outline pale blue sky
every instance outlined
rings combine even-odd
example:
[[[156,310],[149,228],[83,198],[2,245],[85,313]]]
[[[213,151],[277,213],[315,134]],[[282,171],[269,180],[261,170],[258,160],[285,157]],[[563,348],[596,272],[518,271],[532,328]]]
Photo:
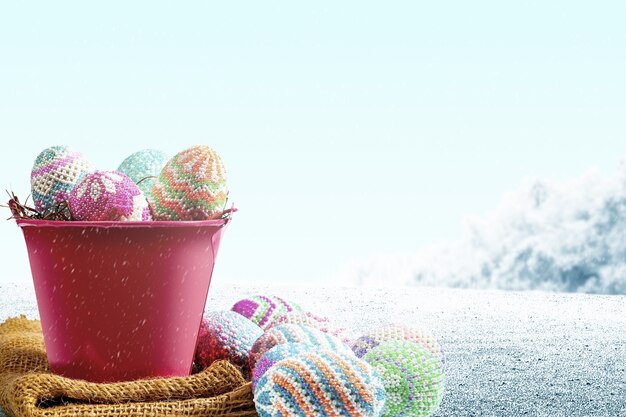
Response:
[[[461,237],[463,216],[491,211],[505,192],[515,188],[526,178],[565,178],[579,175],[594,165],[610,173],[626,152],[626,1],[585,2],[577,1],[513,1],[360,2],[296,3],[123,2],[3,3],[0,7],[0,138],[3,144],[0,185],[24,196],[29,193],[29,171],[38,152],[51,145],[66,144],[79,149],[101,169],[114,169],[130,153],[150,146],[173,153],[195,144],[210,144],[223,155],[230,177],[231,198],[241,210],[226,235],[216,270],[215,282],[324,283],[344,261],[377,253],[407,252],[431,243]],[[18,228],[8,221],[0,224],[1,280],[29,280],[26,251]]]

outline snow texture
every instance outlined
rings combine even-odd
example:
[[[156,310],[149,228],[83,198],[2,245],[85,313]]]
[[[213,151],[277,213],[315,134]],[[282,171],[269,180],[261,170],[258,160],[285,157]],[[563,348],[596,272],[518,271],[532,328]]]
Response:
[[[518,190],[505,196],[495,211],[484,218],[471,218],[466,220],[466,234],[462,240],[454,243],[428,247],[408,255],[392,255],[352,261],[339,269],[340,280],[349,285],[374,286],[401,286],[420,285],[486,289],[531,290],[615,294],[626,294],[626,167],[623,162],[617,175],[607,177],[593,171],[580,178],[568,182],[544,181],[528,182]]]
[[[299,303],[306,310],[335,319],[338,324],[351,330],[354,338],[375,327],[391,323],[419,324],[428,328],[439,338],[446,352],[445,394],[441,406],[434,416],[541,416],[559,417],[564,416],[626,416],[626,319],[626,296],[545,293],[532,291],[518,292],[419,287],[395,289],[349,288],[260,288],[221,286],[217,277],[209,294],[207,309],[229,309],[236,300],[256,294],[278,295]],[[20,314],[33,318],[38,317],[32,284],[0,285],[0,320]]]

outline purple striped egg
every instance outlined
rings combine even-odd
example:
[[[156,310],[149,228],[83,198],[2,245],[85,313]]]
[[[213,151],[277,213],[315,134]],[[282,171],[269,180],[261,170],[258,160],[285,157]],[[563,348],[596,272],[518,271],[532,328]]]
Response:
[[[236,312],[247,318],[265,330],[269,323],[279,317],[292,311],[302,311],[301,307],[295,303],[288,301],[276,296],[256,295],[239,301],[230,309]]]

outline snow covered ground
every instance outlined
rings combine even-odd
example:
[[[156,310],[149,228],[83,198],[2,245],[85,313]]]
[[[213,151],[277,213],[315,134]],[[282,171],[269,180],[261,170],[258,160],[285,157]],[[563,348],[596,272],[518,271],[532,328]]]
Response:
[[[227,309],[240,298],[256,293],[275,294],[295,301],[313,312],[334,317],[357,335],[371,327],[390,322],[419,322],[429,327],[443,342],[447,355],[446,393],[438,416],[626,416],[626,297],[593,295],[436,288],[325,288],[235,287],[215,286],[211,289],[207,308],[212,309]],[[0,321],[21,313],[33,318],[38,317],[32,284],[0,284]]]

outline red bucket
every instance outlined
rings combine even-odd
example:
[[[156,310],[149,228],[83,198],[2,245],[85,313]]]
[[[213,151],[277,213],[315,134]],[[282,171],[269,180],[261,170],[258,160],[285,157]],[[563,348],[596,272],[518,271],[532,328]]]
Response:
[[[127,222],[50,221],[21,219],[17,221],[25,236],[49,364],[52,372],[71,378],[99,382],[125,381],[153,377],[185,376],[190,374],[196,342],[221,236],[228,220]]]

